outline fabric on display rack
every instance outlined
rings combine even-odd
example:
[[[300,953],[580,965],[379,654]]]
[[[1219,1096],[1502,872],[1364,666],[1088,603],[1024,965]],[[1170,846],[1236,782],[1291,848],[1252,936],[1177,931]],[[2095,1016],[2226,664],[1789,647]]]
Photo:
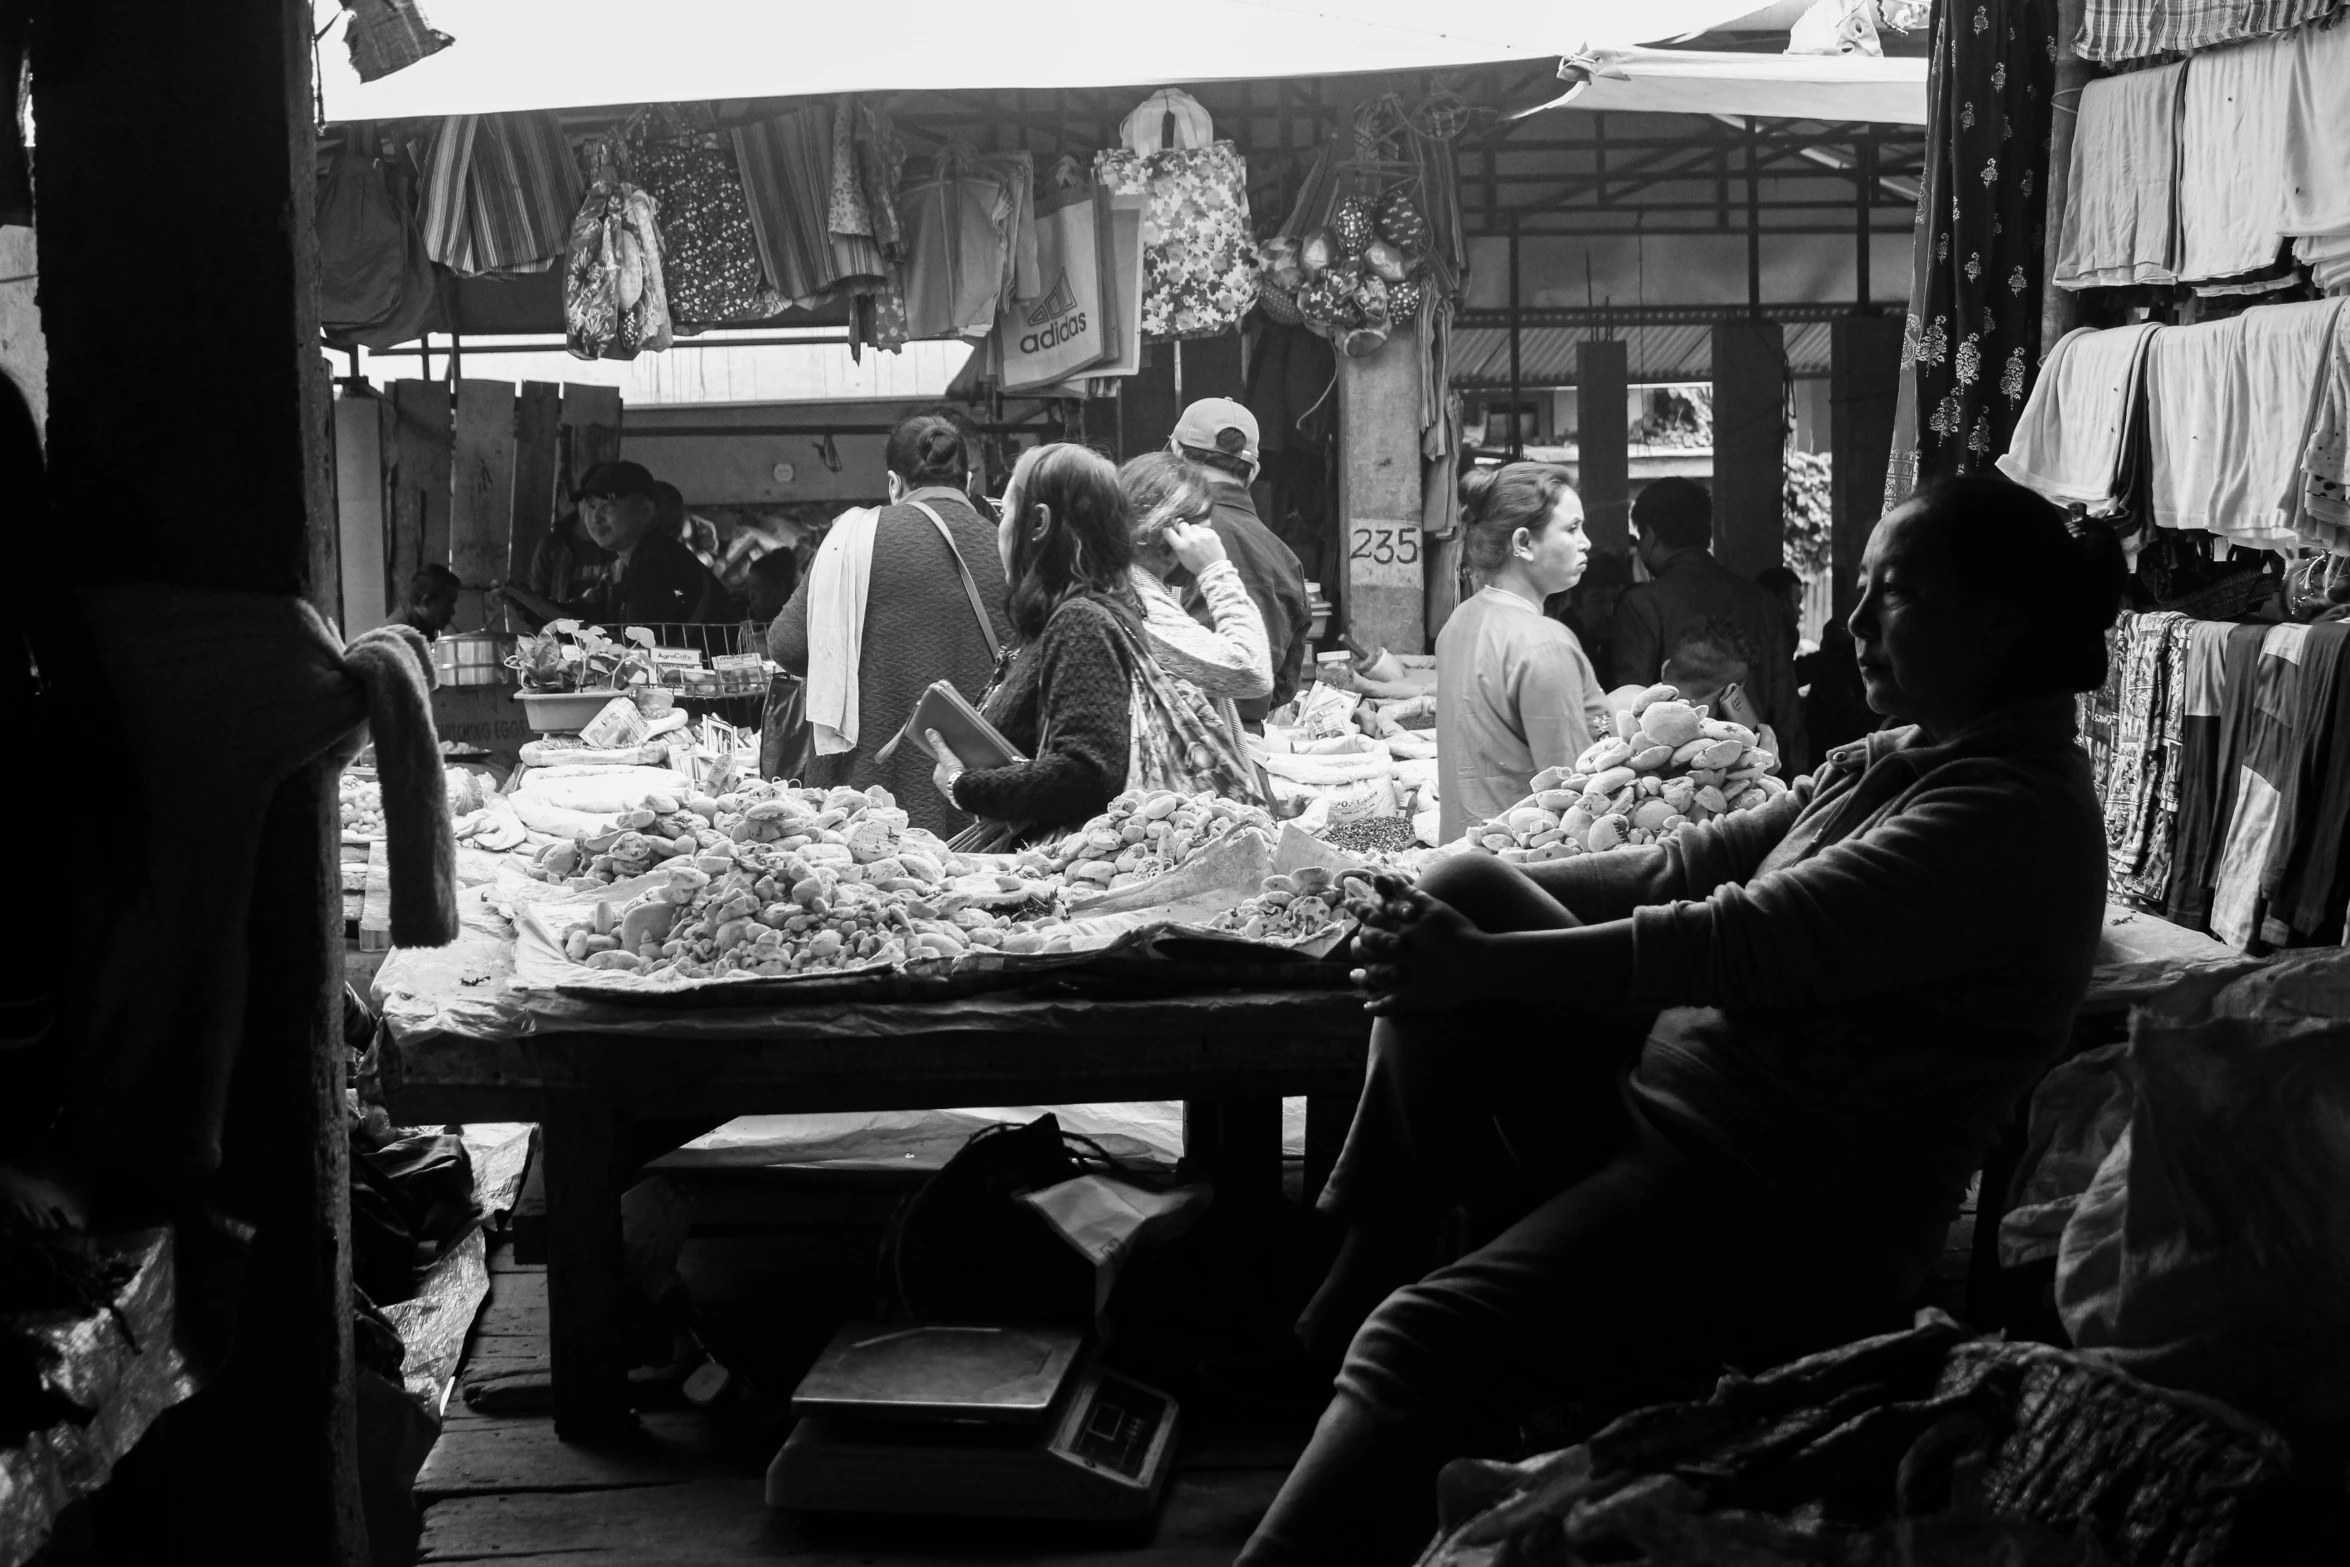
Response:
[[[2048,153],[2054,81],[2055,7],[2051,0],[1988,0],[1974,7],[1938,7],[1929,80],[1926,174],[1920,191],[1909,310],[1901,355],[1903,382],[1887,482],[1889,507],[1928,481],[1985,470],[2005,448],[2038,365]]]
[[[2338,314],[2331,340],[2323,355],[2312,410],[2289,501],[2290,525],[2305,543],[2337,555],[2350,555],[2350,307]]]
[[[2248,695],[2254,690],[2266,636],[2274,627],[2256,625],[2225,625],[2209,773],[2195,799],[2197,816],[2189,816],[2184,790],[2174,877],[2171,917],[2196,929],[2209,929],[2214,918],[2217,883],[2228,865],[2225,842],[2236,820],[2244,780],[2243,761],[2253,736],[2255,705]]]
[[[411,341],[437,323],[439,300],[438,275],[426,251],[416,218],[414,178],[403,153],[381,151],[373,125],[346,126],[343,142],[329,154],[318,186],[315,227],[319,249],[319,308],[321,331],[328,346],[382,348]]]
[[[2286,171],[2290,100],[2297,55],[2290,38],[2270,38],[2198,55],[2187,66],[2180,121],[2178,198],[2180,235],[2179,279],[2191,282],[2226,279],[2268,268],[2275,262],[2286,231],[2282,220],[2290,198]]]
[[[2350,908],[2350,672],[2346,672],[2339,638],[2350,637],[2350,628],[2337,621],[2311,627],[2312,646],[2321,635],[2338,640],[2329,654],[2319,647],[2319,656],[2332,659],[2332,688],[2312,687],[2305,709],[2307,734],[2299,792],[2291,819],[2293,842],[2276,874],[2271,903],[2271,915],[2289,930],[2294,944],[2324,944],[2344,939],[2346,908]]]
[[[2339,621],[2309,625],[2298,645],[2298,671],[2283,712],[2272,715],[2268,728],[2278,757],[2271,781],[2276,791],[2275,827],[2257,872],[2259,939],[2272,946],[2287,946],[2316,933],[2300,925],[2297,871],[2315,830],[2317,813],[2330,801],[2338,810],[2342,802],[2339,787],[2320,770],[2332,738],[2331,725],[2346,639],[2350,641],[2350,625]]]
[[[735,155],[723,136],[680,110],[655,109],[632,124],[627,137],[630,175],[655,203],[669,309],[675,327],[683,330],[771,318],[787,307],[789,299],[768,283]],[[812,194],[820,222],[826,173],[820,172]],[[829,159],[829,120],[820,131],[823,160]]]
[[[2167,918],[2193,929],[2203,929],[2223,792],[2221,761],[2233,651],[2241,647],[2246,671],[2258,648],[2263,628],[2197,620],[2189,628],[2184,685],[2179,694],[2180,761],[2171,874],[2163,908]]]
[[[843,274],[828,222],[835,203],[834,112],[813,106],[732,129],[746,220],[765,280],[774,292],[798,305],[812,304],[833,288]]]
[[[2179,119],[2186,66],[2182,63],[2089,82],[2083,87],[2054,282],[2067,289],[2171,283],[2177,262],[2176,192]]]
[[[2286,849],[2287,798],[2302,760],[2302,699],[2309,626],[2281,625],[2265,628],[2249,682],[2232,693],[2230,728],[2236,733],[2234,795],[2221,844],[2211,897],[2210,930],[2215,937],[2241,949],[2266,938],[2266,894],[2274,886],[2270,859]]]
[[[2105,63],[2143,58],[2159,54],[2193,51],[2282,31],[2341,9],[2345,0],[2088,0],[2075,51],[2083,60]]]
[[[442,121],[421,157],[420,221],[427,256],[460,276],[506,275],[547,270],[563,255],[570,224],[582,198],[582,178],[558,117],[549,111],[454,117]]]
[[[906,328],[912,339],[982,336],[991,329],[1007,274],[1017,264],[1009,254],[1019,201],[1004,179],[984,171],[970,148],[952,143],[934,159],[931,177],[905,184],[899,206],[908,234],[909,260],[904,277]]]
[[[2176,760],[2175,697],[2170,684],[2181,667],[2188,617],[2167,612],[2134,617],[2123,642],[2118,673],[2119,697],[2106,777],[2102,782],[2111,886],[2116,892],[2143,898],[2158,895],[2168,869],[2167,816],[2162,803],[2174,787],[2172,768]]]
[[[2350,233],[2299,237],[2294,242],[2294,258],[2310,269],[2313,281],[2322,292],[2334,294],[2350,291]]]
[[[2290,548],[2299,542],[2289,525],[2324,365],[2344,301],[2319,301],[2255,308],[2223,321],[2166,329],[2151,338],[2145,371],[2152,517],[2160,527],[2204,530],[2255,548]]]
[[[2151,321],[2105,331],[2082,328],[2070,332],[2051,348],[2010,437],[2008,448],[1995,462],[1999,472],[2061,504],[2079,501],[2099,516],[2116,510],[2122,495],[2126,439],[2143,397],[2143,373],[2149,342],[2163,327]]]
[[[2350,235],[2350,18],[2337,18],[2328,25],[2301,28],[2293,37],[2294,51],[2285,145],[2287,201],[2281,228],[2292,235]]]

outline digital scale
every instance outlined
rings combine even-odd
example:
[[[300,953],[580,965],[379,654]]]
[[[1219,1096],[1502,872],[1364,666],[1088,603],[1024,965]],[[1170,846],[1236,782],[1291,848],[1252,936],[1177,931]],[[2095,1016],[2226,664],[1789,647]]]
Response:
[[[792,1510],[1132,1521],[1152,1516],[1165,1494],[1180,1411],[1173,1398],[1092,1363],[1083,1330],[934,1324],[849,1325],[835,1337],[797,1388],[792,1405],[800,1419],[767,1471],[766,1504]]]

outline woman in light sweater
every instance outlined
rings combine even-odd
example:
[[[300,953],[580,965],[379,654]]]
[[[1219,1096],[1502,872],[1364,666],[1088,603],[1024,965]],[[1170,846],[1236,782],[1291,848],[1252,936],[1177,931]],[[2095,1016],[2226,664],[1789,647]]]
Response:
[[[1726,1364],[1751,1372],[1898,1323],[2008,1111],[2064,1047],[2095,962],[2106,900],[2104,822],[2075,728],[2074,694],[2101,686],[2125,575],[2114,536],[2003,480],[1957,479],[1916,496],[1877,524],[1850,624],[1871,706],[1894,726],[1840,749],[1771,804],[1683,830],[1673,842],[1521,867],[1463,854],[1359,907],[1358,975],[1375,1015],[1366,1093],[1320,1204],[1349,1226],[1339,1259],[1299,1330],[1341,1365],[1335,1401],[1240,1561],[1241,1567],[1412,1562],[1434,1527],[1437,1471],[1538,1411],[1701,1397]],[[1470,1252],[1429,1272],[1438,1224],[1465,1212]]]
[[[1569,764],[1590,746],[1605,717],[1603,688],[1573,631],[1542,613],[1545,599],[1579,582],[1590,554],[1579,501],[1558,467],[1516,462],[1500,469],[1474,469],[1460,480],[1465,556],[1481,590],[1455,608],[1437,639],[1440,838],[1446,843],[1525,798],[1533,775],[1549,767]]]
[[[1119,479],[1133,525],[1135,557],[1129,576],[1143,607],[1142,640],[1160,666],[1170,674],[1189,681],[1212,699],[1249,699],[1268,695],[1274,685],[1265,621],[1214,529],[1206,524],[1216,501],[1207,471],[1177,454],[1162,452],[1137,457],[1120,468]],[[1186,610],[1166,579],[1180,567],[1194,577],[1213,621],[1205,626]]]

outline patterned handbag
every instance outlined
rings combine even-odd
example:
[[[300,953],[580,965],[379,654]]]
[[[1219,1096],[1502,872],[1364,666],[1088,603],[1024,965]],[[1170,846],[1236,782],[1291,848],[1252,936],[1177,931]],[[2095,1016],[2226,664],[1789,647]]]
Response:
[[[1128,789],[1171,790],[1188,795],[1205,791],[1237,801],[1263,805],[1265,798],[1231,703],[1208,698],[1194,683],[1166,672],[1143,645],[1136,630],[1120,620],[1117,633],[1127,661],[1132,691]]]

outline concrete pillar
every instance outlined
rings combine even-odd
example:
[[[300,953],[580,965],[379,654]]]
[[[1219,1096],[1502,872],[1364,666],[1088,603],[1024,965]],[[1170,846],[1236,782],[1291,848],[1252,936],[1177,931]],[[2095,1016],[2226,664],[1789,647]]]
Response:
[[[1585,340],[1577,345],[1578,488],[1586,516],[1586,531],[1595,547],[1618,551],[1629,550],[1628,421],[1622,416],[1628,394],[1627,344],[1623,339]]]
[[[1426,649],[1425,590],[1426,551],[1421,524],[1423,505],[1420,448],[1420,373],[1416,347],[1408,333],[1398,333],[1371,356],[1338,358],[1340,484],[1339,491],[1340,536],[1347,575],[1343,606],[1347,635],[1362,645],[1418,654]]]
[[[1829,392],[1832,463],[1833,560],[1831,574],[1833,615],[1840,620],[1852,611],[1859,565],[1870,533],[1881,512],[1899,387],[1899,356],[1903,322],[1895,316],[1849,316],[1832,322]]]
[[[1717,323],[1713,328],[1714,448],[1714,553],[1728,568],[1748,578],[1782,561],[1785,424],[1785,356],[1783,327],[1776,322],[1744,319]]]

